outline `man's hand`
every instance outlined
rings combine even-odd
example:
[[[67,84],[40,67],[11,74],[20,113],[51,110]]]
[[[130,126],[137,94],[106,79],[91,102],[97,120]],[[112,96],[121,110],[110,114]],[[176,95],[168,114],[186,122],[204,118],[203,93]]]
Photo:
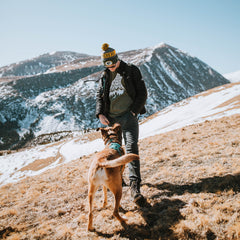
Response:
[[[135,117],[136,115],[137,114],[132,111],[130,111],[133,116]]]
[[[99,114],[99,118],[100,122],[104,125],[109,125],[110,122],[109,121],[106,117],[105,115],[101,114]]]

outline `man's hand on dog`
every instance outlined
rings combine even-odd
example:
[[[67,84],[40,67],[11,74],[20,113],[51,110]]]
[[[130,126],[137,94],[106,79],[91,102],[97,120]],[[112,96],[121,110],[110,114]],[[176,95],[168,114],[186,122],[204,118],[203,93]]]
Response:
[[[104,125],[109,125],[110,122],[109,121],[106,116],[105,116],[102,114],[100,114],[99,117],[100,122]]]

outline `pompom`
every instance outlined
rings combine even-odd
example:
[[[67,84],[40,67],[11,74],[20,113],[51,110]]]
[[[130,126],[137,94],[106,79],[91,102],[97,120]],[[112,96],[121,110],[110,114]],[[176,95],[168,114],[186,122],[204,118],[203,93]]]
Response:
[[[102,45],[102,50],[105,51],[109,48],[109,44],[105,43]]]

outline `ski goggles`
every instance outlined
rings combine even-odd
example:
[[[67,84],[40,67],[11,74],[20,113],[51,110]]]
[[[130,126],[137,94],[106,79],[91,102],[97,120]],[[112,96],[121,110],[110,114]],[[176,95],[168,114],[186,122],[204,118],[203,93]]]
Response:
[[[109,61],[110,62],[112,63],[107,65],[105,62],[105,67],[109,68],[107,69],[115,68],[116,67],[116,63],[113,65],[112,61]],[[108,61],[107,61],[107,62],[108,62]]]
[[[106,67],[110,66],[114,64],[113,61],[109,60],[105,62],[104,63],[104,64]]]

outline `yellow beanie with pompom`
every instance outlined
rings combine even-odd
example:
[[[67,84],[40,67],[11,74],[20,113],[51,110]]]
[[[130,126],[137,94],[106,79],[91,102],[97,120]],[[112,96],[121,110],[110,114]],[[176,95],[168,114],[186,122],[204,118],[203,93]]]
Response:
[[[108,49],[109,45],[108,43],[104,43],[103,45],[102,43],[102,50],[105,51]]]
[[[104,43],[103,45],[102,43],[102,51],[103,49],[102,58],[103,62],[106,67],[116,63],[118,61],[118,57],[116,53],[115,49],[111,48],[108,43]]]

